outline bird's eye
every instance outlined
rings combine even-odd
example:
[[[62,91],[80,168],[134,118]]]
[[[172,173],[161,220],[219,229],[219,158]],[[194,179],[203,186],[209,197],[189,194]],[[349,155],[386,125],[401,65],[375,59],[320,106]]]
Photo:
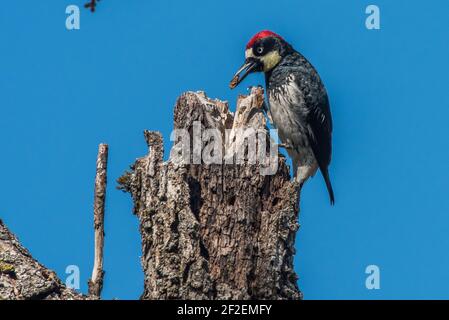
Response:
[[[265,49],[261,46],[259,47],[257,47],[256,51],[258,54],[262,54],[264,50]]]

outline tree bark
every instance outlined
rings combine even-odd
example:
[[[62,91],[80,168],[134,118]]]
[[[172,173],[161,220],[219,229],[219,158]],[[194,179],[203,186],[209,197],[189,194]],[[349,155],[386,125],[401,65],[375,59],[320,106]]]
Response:
[[[104,235],[104,220],[106,196],[107,176],[108,144],[100,144],[99,147],[96,165],[96,172],[94,196],[94,222],[95,242],[94,265],[91,279],[88,282],[89,294],[100,299],[103,286],[104,273],[103,266]]]
[[[297,285],[297,276],[293,268],[295,234],[298,229],[298,201],[300,189],[290,179],[289,169],[283,156],[276,159],[277,171],[272,175],[262,175],[261,171],[267,164],[249,162],[250,152],[245,150],[242,164],[229,164],[225,161],[217,164],[195,163],[195,147],[190,149],[189,162],[179,161],[179,151],[176,144],[172,147],[170,161],[163,162],[163,140],[158,132],[144,131],[149,150],[148,155],[137,160],[119,180],[119,188],[131,194],[134,202],[134,212],[139,219],[142,244],[142,264],[145,277],[143,299],[301,299],[302,295]],[[226,102],[208,99],[203,92],[183,94],[176,103],[174,114],[174,129],[185,129],[191,141],[194,139],[195,125],[199,124],[202,130],[216,128],[225,138],[227,129],[231,131],[222,151],[226,159],[237,159],[235,151],[241,148],[245,140],[238,128],[253,128],[259,132],[268,132],[263,111],[263,89],[253,88],[249,96],[239,96],[236,114],[231,113]],[[257,152],[270,152],[258,139]],[[202,139],[201,150],[207,148],[212,141]]]
[[[18,240],[7,228],[0,219],[0,300],[83,300],[89,297],[80,294],[71,289],[67,288],[58,278],[56,273],[46,268],[34,259],[28,251],[20,244]]]

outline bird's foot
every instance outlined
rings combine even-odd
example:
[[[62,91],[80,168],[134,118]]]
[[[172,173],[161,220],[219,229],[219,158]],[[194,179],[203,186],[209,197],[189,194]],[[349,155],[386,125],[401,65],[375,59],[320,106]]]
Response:
[[[292,181],[292,184],[295,190],[301,190],[304,184],[304,181],[298,181],[295,177]]]

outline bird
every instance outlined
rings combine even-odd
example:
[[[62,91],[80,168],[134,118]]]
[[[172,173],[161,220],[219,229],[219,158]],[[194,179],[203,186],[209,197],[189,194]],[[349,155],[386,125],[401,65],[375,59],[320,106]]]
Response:
[[[269,30],[263,30],[254,35],[246,45],[245,54],[245,62],[242,67],[238,69],[230,83],[230,88],[234,90],[250,73],[263,72],[265,76],[266,93],[268,100],[266,110],[267,116],[274,128],[278,129],[278,135],[281,141],[280,146],[285,148],[292,161],[294,179],[301,188],[307,179],[314,176],[319,168],[325,181],[331,205],[335,204],[335,198],[329,173],[332,151],[332,136],[333,126],[329,100],[326,89],[318,73],[312,64],[299,52],[281,36]]]

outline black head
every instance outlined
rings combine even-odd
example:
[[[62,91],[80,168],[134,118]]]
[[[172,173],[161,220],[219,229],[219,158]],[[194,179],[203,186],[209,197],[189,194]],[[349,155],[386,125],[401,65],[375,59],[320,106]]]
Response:
[[[291,46],[280,36],[270,31],[261,31],[251,38],[246,47],[245,54],[245,63],[236,73],[230,84],[231,89],[235,88],[248,74],[255,72],[268,72],[278,65],[283,58],[293,50]],[[244,72],[242,76],[239,75]]]

